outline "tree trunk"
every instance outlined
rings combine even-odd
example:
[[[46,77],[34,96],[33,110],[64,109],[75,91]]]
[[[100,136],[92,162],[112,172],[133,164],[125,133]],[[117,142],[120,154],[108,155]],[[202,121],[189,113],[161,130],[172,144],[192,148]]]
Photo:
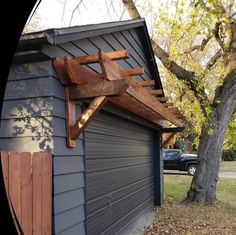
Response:
[[[190,134],[186,137],[185,138],[185,145],[183,153],[192,153],[193,149],[193,147],[194,137],[192,133],[188,133]]]
[[[225,134],[232,115],[236,107],[236,77],[234,72],[228,76],[227,80],[222,88],[220,97],[221,101],[213,110],[211,116],[210,124],[204,124],[202,128],[198,152],[198,156],[197,169],[195,174],[192,180],[191,186],[183,203],[199,202],[202,203],[212,203],[216,201],[216,184],[218,180],[218,175],[220,163],[223,144]]]

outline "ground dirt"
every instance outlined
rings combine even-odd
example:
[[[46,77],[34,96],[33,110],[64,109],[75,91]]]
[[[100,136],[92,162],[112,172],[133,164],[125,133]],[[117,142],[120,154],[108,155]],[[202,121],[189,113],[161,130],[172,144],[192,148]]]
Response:
[[[154,222],[151,226],[147,227],[143,235],[167,235],[165,234],[174,235],[199,235],[203,234],[210,235],[236,235],[236,213],[235,208],[233,209],[222,203],[216,203],[214,206],[210,205],[186,205],[176,204],[171,197],[166,200],[164,205],[155,209],[156,211],[156,217]]]

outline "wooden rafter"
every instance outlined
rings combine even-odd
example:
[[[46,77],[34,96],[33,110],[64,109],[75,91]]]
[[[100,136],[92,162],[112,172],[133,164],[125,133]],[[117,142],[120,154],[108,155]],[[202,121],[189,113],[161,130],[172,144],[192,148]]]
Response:
[[[128,74],[127,75],[131,76],[142,75],[144,73],[144,69],[142,68],[135,68],[131,69],[128,69],[124,71]],[[104,75],[103,73],[99,73],[97,74],[98,78],[103,79],[104,79]]]
[[[97,63],[99,61],[98,54],[94,55],[91,55],[75,57],[74,59],[80,64],[83,65],[81,64]],[[126,59],[128,58],[128,51],[126,50],[119,50],[121,51],[116,51],[106,52],[106,54],[109,58],[113,60]]]
[[[155,80],[145,80],[147,81],[142,81],[138,83],[143,87],[151,86],[155,85]]]
[[[157,97],[157,99],[161,102],[165,102],[169,100],[169,98],[167,97]]]
[[[175,104],[171,103],[168,102],[166,103],[161,104],[165,107],[170,107],[174,105]]]
[[[152,95],[163,95],[163,91],[161,89],[157,89],[155,90],[149,90],[149,93]]]

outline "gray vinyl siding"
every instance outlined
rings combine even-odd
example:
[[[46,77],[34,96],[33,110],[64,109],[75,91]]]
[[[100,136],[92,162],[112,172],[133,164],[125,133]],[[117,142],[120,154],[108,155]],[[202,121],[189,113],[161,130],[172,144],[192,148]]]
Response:
[[[65,105],[64,88],[59,82],[58,78],[54,77],[54,95],[52,99],[53,109],[53,141],[54,145],[53,156],[54,156],[53,161],[54,182],[53,191],[53,217],[54,225],[53,234],[72,234],[85,234],[85,210],[84,206],[85,202],[84,191],[85,184],[84,167],[84,139],[83,134],[80,135],[77,141],[75,148],[68,148],[66,145],[66,114]],[[80,102],[76,106],[76,115],[78,119],[82,113]]]
[[[86,166],[86,199],[87,205],[86,209],[87,215],[87,223],[88,235],[112,234],[116,234],[121,231],[135,218],[142,212],[153,205],[154,200],[153,195],[153,140],[152,130],[132,122],[113,115],[107,112],[100,112],[95,118],[85,132]],[[108,199],[108,194],[112,194],[111,203],[111,207],[109,206]]]
[[[0,149],[7,151],[44,151],[51,152],[53,148],[52,136],[53,132],[52,125],[52,76],[53,72],[52,67],[50,67],[51,62],[47,61],[43,62],[40,62],[28,64],[22,64],[14,65],[11,67],[5,92],[1,121],[0,138]]]

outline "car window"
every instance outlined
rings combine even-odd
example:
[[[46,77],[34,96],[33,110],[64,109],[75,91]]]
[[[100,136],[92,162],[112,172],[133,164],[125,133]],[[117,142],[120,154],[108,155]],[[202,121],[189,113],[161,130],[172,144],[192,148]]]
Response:
[[[174,160],[178,159],[179,155],[179,153],[175,151],[171,152],[164,152],[163,155],[163,159],[166,160]]]

